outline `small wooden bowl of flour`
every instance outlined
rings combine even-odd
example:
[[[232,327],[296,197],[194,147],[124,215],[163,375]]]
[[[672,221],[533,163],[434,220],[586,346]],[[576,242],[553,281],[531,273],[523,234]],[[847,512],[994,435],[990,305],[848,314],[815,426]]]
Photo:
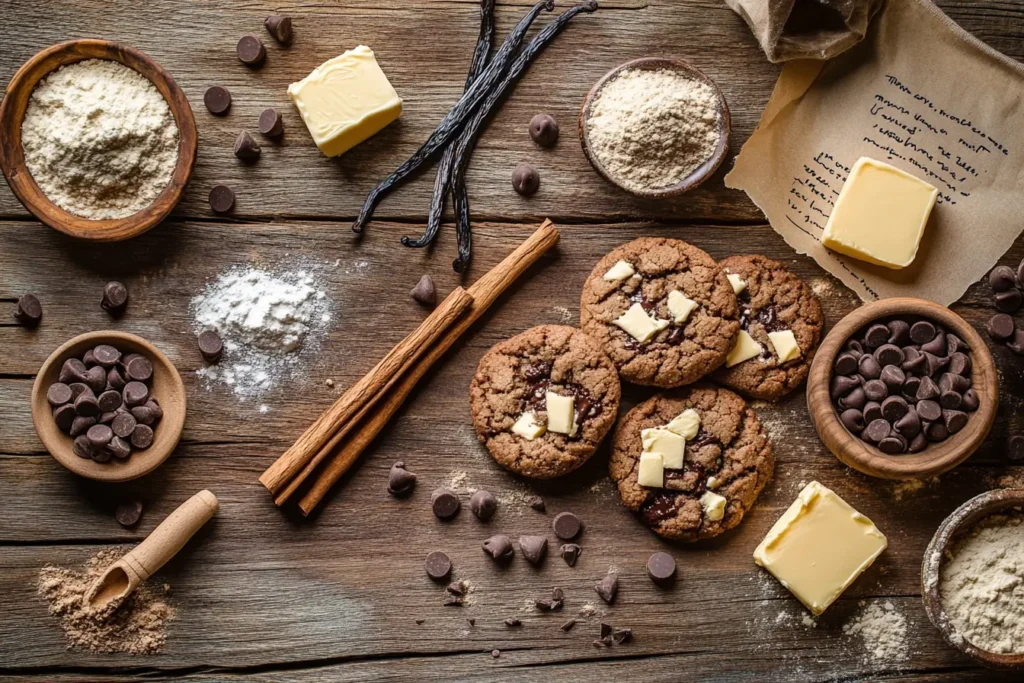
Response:
[[[632,194],[646,198],[663,198],[677,196],[699,186],[716,171],[728,153],[731,125],[727,101],[715,82],[698,69],[682,60],[673,58],[640,58],[625,63],[609,71],[592,87],[581,107],[578,128],[584,154],[597,172],[610,183]]]
[[[178,202],[191,175],[196,160],[197,134],[193,113],[184,92],[162,67],[135,48],[107,41],[90,39],[62,43],[43,50],[23,65],[9,83],[0,110],[0,166],[13,192],[29,211],[48,226],[75,237],[99,241],[123,240],[141,234],[161,222]],[[133,92],[132,87],[148,98],[112,98],[97,120],[119,118],[128,126],[137,126],[121,136],[131,142],[136,135],[143,140],[133,150],[121,151],[119,145],[104,145],[104,135],[112,131],[96,130],[94,135],[59,135],[58,121],[86,118],[81,105],[83,89],[77,89],[62,68],[72,66],[80,81],[91,79],[102,88],[101,76],[120,80],[109,85],[108,91]],[[50,76],[74,93],[60,103]],[[94,64],[87,60],[99,60],[101,68],[90,71],[78,63]],[[23,141],[23,128],[31,104],[30,127]],[[144,99],[135,112],[129,111],[136,99]],[[41,84],[46,86],[35,99],[32,95]],[[39,178],[33,178],[32,166],[41,173]],[[54,128],[48,140],[46,125]]]
[[[964,503],[942,522],[925,551],[921,574],[922,595],[927,615],[949,644],[987,667],[1001,669],[1024,670],[1024,642],[1020,639],[1024,628],[1024,604],[1018,591],[1014,591],[1011,573],[1024,574],[1024,489],[998,489],[981,494]],[[991,650],[1003,648],[1015,634],[1017,638],[1011,652],[1000,653]]]

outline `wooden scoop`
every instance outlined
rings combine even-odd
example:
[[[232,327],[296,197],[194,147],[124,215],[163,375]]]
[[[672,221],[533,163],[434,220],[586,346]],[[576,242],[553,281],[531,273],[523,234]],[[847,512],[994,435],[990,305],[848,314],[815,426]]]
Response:
[[[174,511],[141,543],[106,569],[91,587],[84,598],[90,607],[101,611],[116,601],[115,609],[144,581],[157,571],[178,552],[197,531],[217,512],[219,504],[215,495],[208,490],[203,490],[193,496]]]

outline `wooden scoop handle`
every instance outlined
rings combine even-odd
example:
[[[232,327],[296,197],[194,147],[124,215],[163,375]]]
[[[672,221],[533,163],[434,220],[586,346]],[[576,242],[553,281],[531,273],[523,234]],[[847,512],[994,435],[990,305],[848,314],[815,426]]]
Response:
[[[120,560],[138,575],[140,582],[147,579],[180,551],[185,544],[218,510],[219,503],[215,495],[208,490],[203,490],[193,496],[174,511],[142,542]]]

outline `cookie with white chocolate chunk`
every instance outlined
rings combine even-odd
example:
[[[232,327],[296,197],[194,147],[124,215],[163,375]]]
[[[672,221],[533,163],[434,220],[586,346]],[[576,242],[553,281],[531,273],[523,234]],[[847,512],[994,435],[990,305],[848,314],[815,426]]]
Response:
[[[724,272],[707,253],[683,241],[665,238],[644,237],[618,247],[600,260],[585,283],[581,299],[581,328],[601,344],[626,382],[668,388],[694,383],[723,364],[739,331],[739,313],[735,294]]]
[[[766,433],[754,412],[740,396],[728,390],[707,385],[698,385],[681,391],[658,395],[636,406],[622,418],[613,437],[609,469],[621,501],[657,534],[670,539],[690,542],[716,536],[738,525],[773,474],[774,454]]]
[[[496,345],[482,357],[470,388],[471,413],[478,437],[499,464],[524,476],[545,479],[564,475],[578,468],[590,458],[615,422],[620,400],[619,377],[613,364],[595,341],[576,328],[556,325],[544,325],[529,330]]]
[[[719,262],[733,286],[739,301],[741,330],[725,364],[713,375],[716,381],[755,399],[774,401],[798,387],[805,379],[821,337],[823,318],[820,302],[808,286],[779,263],[760,255],[730,256]]]

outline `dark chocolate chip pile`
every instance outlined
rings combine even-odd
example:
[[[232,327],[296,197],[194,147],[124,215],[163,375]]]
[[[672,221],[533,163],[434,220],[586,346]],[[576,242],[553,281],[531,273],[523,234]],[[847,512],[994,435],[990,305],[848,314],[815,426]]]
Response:
[[[133,450],[144,450],[153,443],[155,426],[163,416],[163,412],[151,390],[153,366],[149,359],[138,353],[123,354],[113,346],[102,344],[85,352],[82,358],[70,358],[64,362],[57,381],[48,387],[47,396],[57,426],[73,438],[73,450],[76,455],[103,463],[115,458],[121,460],[129,458]]]
[[[1016,272],[1008,266],[997,266],[989,274],[989,283],[993,292],[994,304],[1001,312],[993,316],[986,325],[987,332],[993,340],[1004,343],[1010,350],[1019,355],[1024,355],[1024,329],[1016,328],[1014,319],[1010,316],[1021,308],[1023,284],[1021,278],[1024,274],[1024,261],[1022,261]]]
[[[883,322],[875,322],[849,340],[835,360],[830,394],[843,425],[852,433],[888,454],[916,453],[924,450],[929,442],[940,442],[966,427],[969,413],[977,410],[980,401],[972,388],[972,362],[969,348],[961,339],[930,320],[897,318]]]

